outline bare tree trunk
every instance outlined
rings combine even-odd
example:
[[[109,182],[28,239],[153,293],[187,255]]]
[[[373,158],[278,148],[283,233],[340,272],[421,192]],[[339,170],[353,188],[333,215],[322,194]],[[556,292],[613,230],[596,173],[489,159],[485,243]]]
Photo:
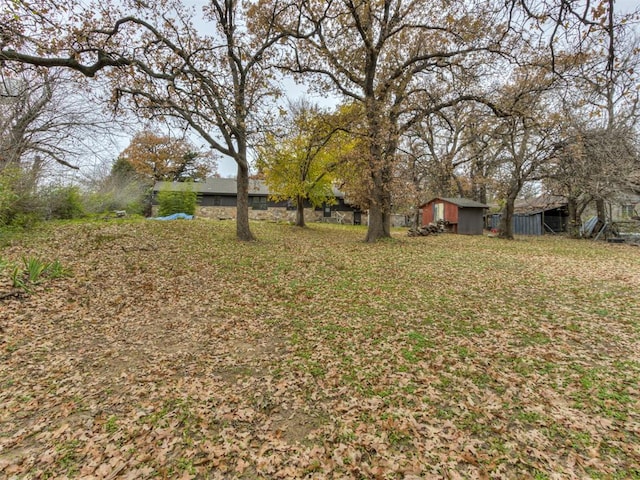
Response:
[[[607,64],[606,68],[607,76],[606,94],[607,100],[607,130],[611,130],[614,124],[615,106],[614,98],[615,92],[615,63],[616,59],[615,40],[615,33],[614,4],[614,0],[608,0],[608,21],[606,27],[605,26],[608,36],[608,41]],[[601,218],[598,214],[599,219]]]
[[[476,201],[481,202],[479,203],[487,204],[487,189],[485,184],[483,184],[478,187],[478,191]]]
[[[306,227],[304,215],[304,198],[301,196],[297,196],[296,201],[296,218],[295,225],[302,228]]]
[[[598,220],[603,226],[606,222],[606,212],[604,199],[600,198],[599,198],[597,199],[596,200],[596,209]]]
[[[568,228],[568,232],[571,237],[576,238],[580,235],[579,234],[580,222],[578,212],[577,199],[571,196],[567,198],[568,205],[569,221]]]
[[[375,242],[383,238],[390,238],[390,217],[384,214],[380,206],[376,204],[372,204],[369,209],[369,223],[367,233],[365,240],[367,242]]]
[[[452,176],[456,184],[458,197],[465,197],[465,189],[460,178],[456,175],[452,173]]]
[[[388,186],[384,183],[381,172],[373,172],[373,188],[371,194],[371,203],[369,209],[369,223],[365,242],[375,242],[378,240],[391,237],[391,197],[388,191]]]
[[[236,230],[237,238],[242,241],[253,241],[255,238],[250,230],[249,221],[249,172],[248,165],[238,162],[237,179],[237,209]]]
[[[581,223],[581,219],[584,212],[589,204],[589,202],[583,201],[577,206],[577,209],[576,218],[580,225]]]
[[[506,200],[506,202],[502,212],[499,228],[499,238],[502,238],[512,240],[514,239],[513,228],[513,221],[516,195],[512,194],[508,194]]]
[[[384,158],[383,149],[379,143],[379,127],[376,120],[372,120],[370,130],[371,141],[370,150],[371,185],[369,213],[369,223],[365,242],[375,242],[378,240],[391,237],[391,208],[390,173],[391,165],[385,164],[390,159]]]

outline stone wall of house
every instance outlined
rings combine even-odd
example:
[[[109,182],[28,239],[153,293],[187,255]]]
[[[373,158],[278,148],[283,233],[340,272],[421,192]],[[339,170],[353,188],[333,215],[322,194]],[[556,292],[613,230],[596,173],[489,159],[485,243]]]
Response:
[[[318,210],[307,208],[305,210],[305,222],[319,222],[350,225],[354,225],[354,212],[350,211],[333,211],[331,217],[323,217],[323,210]],[[270,221],[294,223],[296,214],[295,210],[288,210],[284,207],[270,207],[266,210],[259,210],[249,209],[249,216],[251,220],[263,220]],[[236,219],[236,207],[214,206],[196,206],[195,216],[198,217],[219,220],[227,220]],[[410,218],[406,216],[393,214],[391,222],[393,227],[403,227],[409,225]],[[362,213],[360,217],[361,225],[367,225],[368,218],[366,213]],[[154,205],[152,209],[152,215],[157,215],[158,206]]]
[[[282,207],[270,207],[265,210],[259,210],[249,209],[249,218],[252,220],[262,220],[287,222],[294,223],[296,212]],[[196,206],[196,217],[206,218],[219,220],[232,219],[236,219],[236,207],[206,206]],[[321,221],[322,217],[322,211],[316,211],[312,209],[305,209],[305,221],[310,222]]]
[[[319,222],[350,225],[354,225],[354,212],[350,211],[333,211],[331,217],[323,217],[323,210],[318,210],[307,208],[305,210],[305,221],[309,223],[314,222]],[[284,207],[270,207],[266,210],[259,210],[249,209],[249,216],[251,220],[263,220],[270,221],[294,223],[296,214],[295,210],[288,210]],[[195,216],[198,217],[219,220],[227,220],[236,219],[236,207],[214,206],[196,206]],[[393,214],[391,223],[393,227],[403,227],[409,225],[410,218],[406,216]],[[362,213],[360,216],[361,225],[367,225],[368,218],[366,213]],[[154,205],[152,211],[153,216],[157,215],[158,206]]]
[[[391,217],[391,226],[394,227],[408,227],[412,225],[412,220],[411,216],[407,215],[397,214],[392,214]]]

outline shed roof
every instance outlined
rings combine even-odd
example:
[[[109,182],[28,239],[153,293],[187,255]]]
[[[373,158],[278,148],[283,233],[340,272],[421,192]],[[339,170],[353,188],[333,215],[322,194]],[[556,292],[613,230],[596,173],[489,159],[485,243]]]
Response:
[[[469,199],[460,197],[453,198],[448,197],[435,197],[428,202],[421,206],[421,207],[427,204],[431,203],[436,200],[441,200],[458,206],[462,208],[489,208],[489,206],[485,204]]]

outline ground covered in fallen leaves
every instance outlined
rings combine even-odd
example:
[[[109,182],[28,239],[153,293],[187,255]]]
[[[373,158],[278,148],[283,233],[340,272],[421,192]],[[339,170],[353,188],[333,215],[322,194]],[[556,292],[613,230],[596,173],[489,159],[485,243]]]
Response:
[[[402,231],[393,240],[371,245],[360,242],[366,232],[360,227],[314,225],[305,230],[268,223],[252,224],[259,242],[237,243],[234,223],[198,220],[173,222],[119,221],[49,226],[25,236],[7,238],[0,246],[1,260],[18,264],[23,257],[60,261],[72,274],[32,285],[28,294],[14,291],[7,268],[0,277],[0,387],[0,477],[22,479],[49,478],[266,478],[640,478],[640,250],[636,247],[554,238],[523,238],[510,242],[490,238],[444,235],[408,239]]]

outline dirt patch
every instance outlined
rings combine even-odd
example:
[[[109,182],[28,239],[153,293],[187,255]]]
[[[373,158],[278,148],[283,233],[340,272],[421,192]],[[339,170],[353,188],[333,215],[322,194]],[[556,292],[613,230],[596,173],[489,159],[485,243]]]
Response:
[[[281,433],[282,438],[286,440],[289,444],[294,444],[298,443],[303,444],[308,442],[308,438],[310,434],[323,426],[327,420],[326,416],[316,412],[305,412],[295,411],[290,413],[286,412],[275,414],[272,418],[272,432]]]

